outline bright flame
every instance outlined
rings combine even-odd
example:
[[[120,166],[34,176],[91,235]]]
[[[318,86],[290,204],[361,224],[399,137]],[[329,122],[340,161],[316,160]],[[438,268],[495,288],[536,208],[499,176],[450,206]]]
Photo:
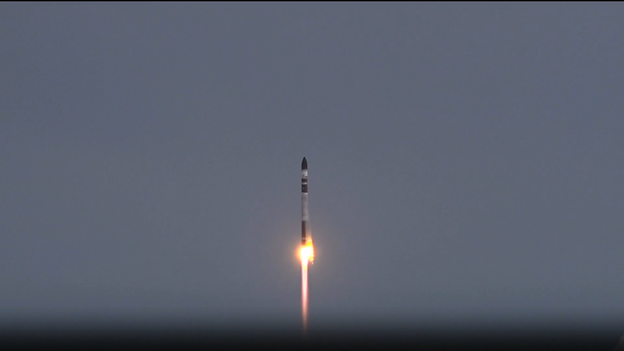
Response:
[[[314,260],[314,249],[313,245],[311,241],[308,241],[306,244],[301,246],[300,251],[300,257],[303,265],[304,260],[307,264],[307,262],[313,262]]]
[[[313,262],[314,258],[314,249],[311,239],[308,242],[300,247],[299,256],[300,254],[302,273],[302,309],[303,331],[305,337],[307,333],[308,307],[308,263]]]

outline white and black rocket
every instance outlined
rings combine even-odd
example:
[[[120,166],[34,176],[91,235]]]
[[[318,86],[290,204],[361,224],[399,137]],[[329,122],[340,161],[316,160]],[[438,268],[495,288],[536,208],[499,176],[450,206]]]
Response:
[[[302,161],[301,168],[302,175],[301,182],[302,206],[302,218],[301,225],[302,245],[306,244],[311,240],[311,236],[309,220],[308,205],[308,167],[306,158],[304,157]]]

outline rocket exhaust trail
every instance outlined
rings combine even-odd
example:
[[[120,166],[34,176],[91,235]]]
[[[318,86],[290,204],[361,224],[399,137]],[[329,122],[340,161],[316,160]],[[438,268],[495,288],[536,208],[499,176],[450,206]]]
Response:
[[[302,272],[302,314],[303,332],[303,336],[306,337],[307,335],[307,331],[308,309],[308,273],[307,275],[308,267],[308,263],[306,258],[302,258],[301,264]]]

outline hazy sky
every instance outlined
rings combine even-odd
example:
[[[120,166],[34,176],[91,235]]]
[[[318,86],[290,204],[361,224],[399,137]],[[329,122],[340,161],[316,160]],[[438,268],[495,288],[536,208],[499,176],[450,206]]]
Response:
[[[300,326],[300,267],[295,253],[300,241],[300,162],[304,155],[309,160],[309,206],[317,259],[310,270],[310,329],[327,321],[434,320],[475,320],[624,317],[624,233],[624,3],[6,3],[0,5],[0,323],[67,319],[146,318],[163,322],[196,318],[211,322],[280,320]]]

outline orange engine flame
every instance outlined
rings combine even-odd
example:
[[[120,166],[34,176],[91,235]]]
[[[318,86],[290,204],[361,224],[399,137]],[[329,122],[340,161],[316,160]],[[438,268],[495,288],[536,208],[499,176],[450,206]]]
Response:
[[[300,249],[299,254],[301,260],[302,276],[302,309],[303,331],[305,337],[307,333],[308,309],[308,263],[313,262],[314,258],[314,248],[312,243],[310,239],[306,244],[302,245]]]
[[[314,249],[313,245],[311,241],[308,241],[306,244],[301,246],[299,254],[303,265],[304,261],[307,262],[313,262],[314,260]]]

